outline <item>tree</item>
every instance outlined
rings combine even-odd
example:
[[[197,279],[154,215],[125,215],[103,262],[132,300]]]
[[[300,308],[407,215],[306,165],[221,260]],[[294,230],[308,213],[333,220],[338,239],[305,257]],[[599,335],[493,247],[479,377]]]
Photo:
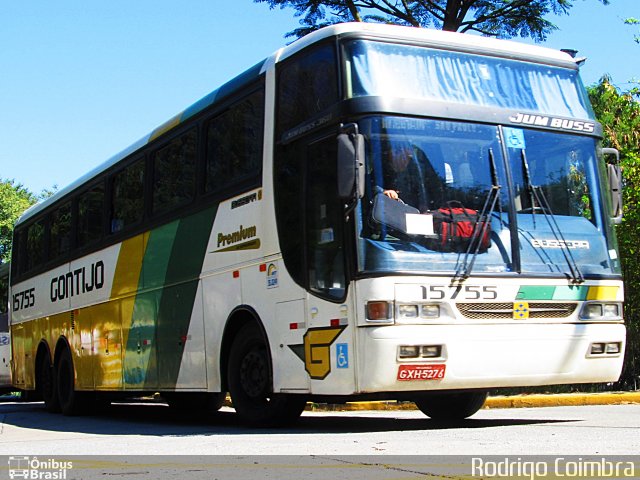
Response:
[[[14,223],[23,212],[29,207],[38,201],[38,197],[28,190],[21,184],[17,183],[13,180],[4,180],[0,179],[0,264],[9,261],[11,253],[11,246]]]
[[[544,41],[550,33],[558,28],[544,17],[550,14],[568,14],[575,0],[253,0],[257,3],[267,3],[272,8],[294,8],[296,17],[302,17],[300,23],[302,27],[289,32],[286,37],[301,37],[324,26],[350,21],[388,23],[418,27],[434,27],[449,31],[469,32],[474,31],[484,35],[504,38],[517,37],[530,37],[537,41]],[[607,6],[610,0],[598,0]]]
[[[632,17],[625,19],[625,24],[632,25],[640,25],[640,20]],[[636,34],[634,37],[635,42],[640,44],[640,34]]]
[[[640,269],[640,211],[637,207],[640,203],[640,88],[636,87],[626,92],[620,92],[612,83],[609,77],[605,76],[596,84],[588,88],[589,96],[597,117],[603,126],[604,134],[604,146],[619,149],[624,180],[624,214],[623,223],[617,227],[625,286],[625,317],[627,325],[627,347],[624,370],[620,382],[620,387],[635,389],[639,388],[638,381],[640,377],[640,279],[637,274]]]

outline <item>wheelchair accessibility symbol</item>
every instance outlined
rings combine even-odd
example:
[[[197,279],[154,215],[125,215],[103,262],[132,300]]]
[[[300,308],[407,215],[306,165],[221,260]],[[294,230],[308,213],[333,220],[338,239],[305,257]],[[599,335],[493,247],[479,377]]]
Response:
[[[344,369],[349,367],[348,347],[348,343],[340,343],[336,345],[336,364],[337,368],[341,368]]]

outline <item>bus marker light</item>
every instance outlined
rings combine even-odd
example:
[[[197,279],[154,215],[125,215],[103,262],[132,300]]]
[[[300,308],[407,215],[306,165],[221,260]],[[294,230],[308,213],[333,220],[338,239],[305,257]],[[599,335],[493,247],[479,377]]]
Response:
[[[370,301],[367,304],[366,312],[367,310],[367,319],[375,321],[376,320],[389,320],[391,316],[391,310],[389,302],[383,301]]]
[[[237,270],[236,270],[234,271],[233,272],[233,278],[239,278],[240,274],[241,273]]]
[[[267,268],[266,264],[260,264],[259,269],[260,272],[266,272]]]
[[[303,329],[305,325],[305,323],[303,322],[295,322],[290,324],[289,326],[290,330]]]
[[[331,319],[330,322],[330,326],[333,327],[339,327],[340,325],[340,319]]]

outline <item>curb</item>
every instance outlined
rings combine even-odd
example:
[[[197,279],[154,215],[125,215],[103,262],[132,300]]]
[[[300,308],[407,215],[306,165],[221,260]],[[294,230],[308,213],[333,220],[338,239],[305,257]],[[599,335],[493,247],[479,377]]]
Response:
[[[535,394],[508,396],[496,396],[488,397],[482,409],[523,408],[598,405],[609,405],[640,404],[640,392],[608,392],[604,393],[541,394]],[[377,402],[351,402],[344,404],[308,404],[306,411],[350,411],[373,410],[416,410],[417,408],[413,402],[379,401]]]

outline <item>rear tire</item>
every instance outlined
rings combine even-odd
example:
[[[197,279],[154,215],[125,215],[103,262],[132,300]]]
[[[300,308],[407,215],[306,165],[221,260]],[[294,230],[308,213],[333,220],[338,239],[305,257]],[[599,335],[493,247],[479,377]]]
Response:
[[[487,397],[487,392],[483,391],[482,392],[438,393],[414,400],[418,408],[427,416],[435,420],[461,420],[469,417],[476,413],[483,405]]]
[[[306,397],[299,395],[277,394],[273,392],[271,365],[267,344],[262,333],[255,324],[247,324],[239,331],[232,344],[230,352],[228,367],[228,385],[234,408],[244,422],[256,426],[279,426],[291,423],[297,419],[303,411],[306,404]]]
[[[84,402],[81,400],[82,393],[75,390],[75,374],[74,367],[70,351],[66,347],[60,357],[57,367],[57,383],[58,397],[62,413],[67,416],[76,415],[81,412],[81,408]]]
[[[60,413],[60,406],[57,393],[57,386],[56,371],[49,357],[48,353],[44,353],[38,362],[37,369],[36,386],[38,394],[44,402],[44,406],[47,411],[53,413]]]

